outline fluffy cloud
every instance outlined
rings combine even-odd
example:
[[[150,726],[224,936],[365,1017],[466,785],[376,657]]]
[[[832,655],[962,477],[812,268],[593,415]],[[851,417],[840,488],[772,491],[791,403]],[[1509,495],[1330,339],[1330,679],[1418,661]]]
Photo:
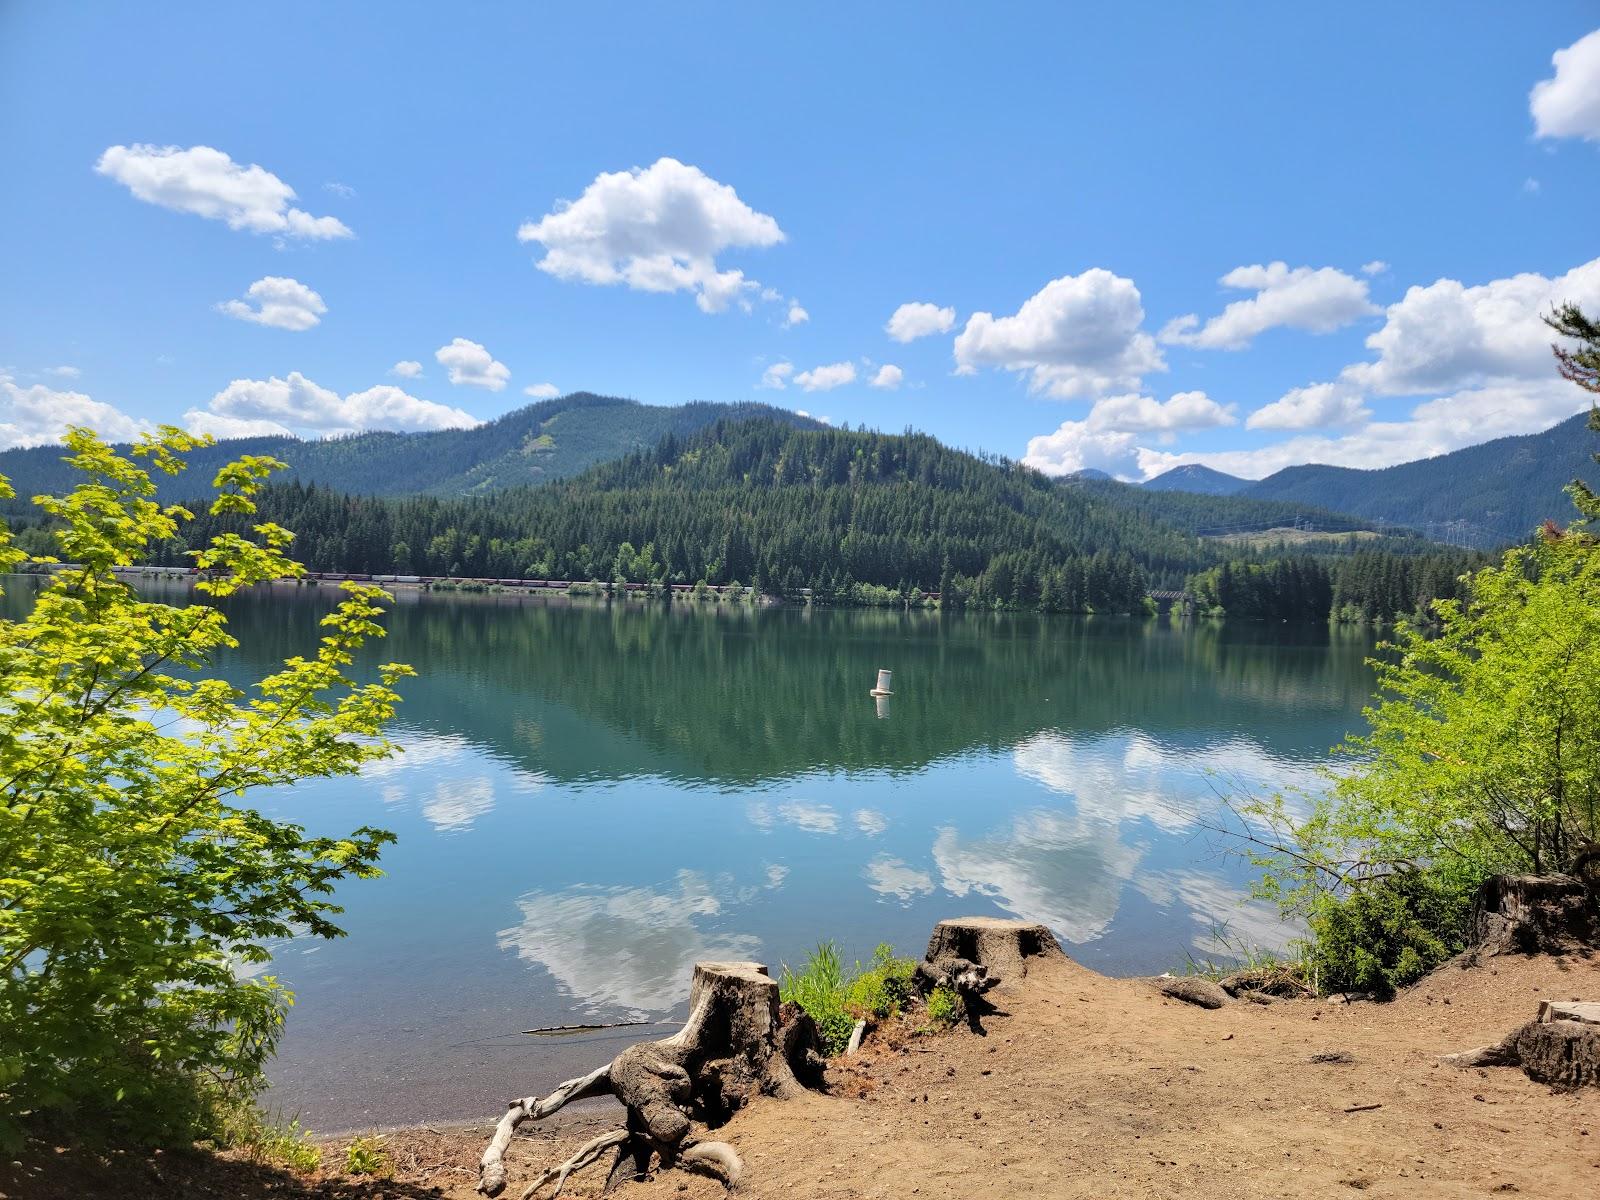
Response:
[[[793,376],[794,383],[807,392],[832,390],[837,387],[854,382],[856,378],[856,369],[853,363],[846,361],[837,363],[818,366],[810,370],[801,372]]]
[[[890,317],[884,328],[889,337],[898,342],[907,343],[921,337],[949,332],[953,328],[956,314],[953,307],[942,307],[926,302],[911,302],[900,305]]]
[[[81,371],[78,367],[69,365],[59,365],[43,369],[44,374],[60,378],[76,379],[81,375]]]
[[[809,313],[797,302],[791,302],[786,315],[782,323],[784,328],[790,328],[810,321]]]
[[[126,441],[136,436],[147,424],[129,417],[113,406],[92,399],[84,393],[57,390],[38,384],[23,388],[8,375],[0,372],[0,450],[53,443],[59,440],[69,426],[84,426],[92,429],[102,437],[114,441]]]
[[[1016,315],[997,318],[987,312],[974,313],[954,342],[957,373],[968,374],[988,365],[1029,374],[1031,390],[1062,398],[1100,394],[1118,389],[1137,389],[1144,374],[1165,369],[1165,364],[1153,337],[1141,329],[1144,314],[1140,294],[1132,281],[1096,267],[1080,275],[1056,278],[1022,304]]]
[[[877,370],[870,382],[870,386],[881,389],[892,390],[897,389],[903,381],[904,376],[901,368],[892,364],[883,364]]]
[[[1530,108],[1538,137],[1576,137],[1600,141],[1600,30],[1596,30],[1553,55],[1554,76],[1535,85],[1530,94]]]
[[[1153,433],[1168,441],[1179,431],[1228,426],[1238,423],[1233,406],[1222,406],[1200,391],[1177,393],[1164,403],[1140,394],[1113,396],[1098,401],[1084,420],[1062,422],[1054,432],[1030,438],[1022,463],[1050,475],[1065,475],[1088,469],[1101,470],[1122,479],[1139,479],[1149,473],[1147,464],[1160,458],[1159,453],[1140,446],[1138,433]]]
[[[423,366],[421,362],[414,360],[403,360],[396,363],[390,369],[389,374],[403,378],[413,378],[420,377],[423,372]]]
[[[1306,429],[1359,425],[1372,414],[1363,404],[1361,394],[1340,383],[1323,383],[1292,389],[1278,400],[1253,412],[1246,421],[1247,427],[1253,429]]]
[[[715,257],[727,249],[772,247],[786,238],[775,219],[746,205],[731,186],[718,182],[695,167],[664,156],[648,168],[600,174],[575,202],[563,203],[536,222],[524,223],[517,232],[520,242],[539,242],[546,251],[536,266],[559,279],[599,285],[621,284],[647,292],[691,291],[703,312],[718,312],[759,285],[735,269],[720,270]]]
[[[1094,405],[1086,422],[1089,429],[1098,431],[1153,432],[1170,433],[1187,430],[1228,426],[1237,424],[1233,406],[1222,406],[1201,391],[1176,393],[1165,404],[1145,395],[1130,394],[1104,398]]]
[[[335,217],[315,217],[289,203],[297,197],[293,187],[258,165],[243,166],[234,162],[226,153],[204,145],[187,148],[137,144],[108,147],[97,162],[94,170],[126,186],[138,199],[167,208],[225,222],[231,229],[313,240],[353,236],[351,230]]]
[[[391,385],[381,385],[342,397],[293,371],[286,378],[236,379],[211,399],[208,410],[189,410],[184,421],[189,428],[225,436],[244,436],[249,433],[304,431],[324,435],[371,429],[424,430],[473,427],[481,422],[462,410],[419,399]]]
[[[528,386],[523,389],[525,395],[541,400],[556,398],[561,394],[560,389],[551,383],[546,382]]]
[[[793,376],[795,368],[791,362],[781,361],[770,365],[764,370],[758,387],[775,390],[782,390],[786,388],[788,380]]]
[[[1091,430],[1087,421],[1064,421],[1054,432],[1029,438],[1023,464],[1050,475],[1067,475],[1088,469],[1099,470],[1123,479],[1136,479],[1145,475],[1143,456],[1148,453],[1137,445],[1137,436],[1130,432]]]
[[[1375,259],[1363,264],[1360,268],[1361,273],[1370,277],[1381,275],[1389,270],[1389,263],[1383,260]]]
[[[458,336],[449,344],[436,351],[435,359],[448,369],[449,380],[452,384],[477,386],[497,392],[504,388],[510,376],[509,368],[494,358],[483,345]]]
[[[1282,261],[1263,265],[1240,266],[1223,276],[1219,282],[1227,288],[1255,290],[1255,296],[1228,304],[1222,313],[1202,325],[1194,313],[1174,319],[1160,334],[1164,342],[1211,349],[1242,350],[1257,336],[1271,328],[1286,327],[1326,334],[1376,310],[1368,298],[1368,284],[1333,268],[1289,267]]]
[[[1551,332],[1540,317],[1557,303],[1569,301],[1591,310],[1600,304],[1600,261],[1599,257],[1554,278],[1529,272],[1470,287],[1452,278],[1410,288],[1399,302],[1387,308],[1385,324],[1365,340],[1368,348],[1378,353],[1377,361],[1348,368],[1344,374],[1349,383],[1383,394],[1412,395],[1514,380],[1544,380],[1563,387],[1552,371],[1550,356]]]
[[[317,292],[292,278],[267,276],[251,284],[246,293],[248,300],[229,300],[218,305],[219,311],[234,318],[285,330],[304,331],[316,326],[327,309],[325,303]]]

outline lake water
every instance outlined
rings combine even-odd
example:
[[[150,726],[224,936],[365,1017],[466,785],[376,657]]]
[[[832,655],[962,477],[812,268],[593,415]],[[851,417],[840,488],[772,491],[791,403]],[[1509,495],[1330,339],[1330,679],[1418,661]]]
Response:
[[[313,782],[257,796],[262,809],[329,834],[372,823],[397,832],[380,878],[344,888],[346,939],[278,944],[273,968],[296,992],[269,1102],[320,1130],[483,1116],[606,1059],[639,1028],[566,1037],[526,1036],[528,1028],[681,1015],[693,960],[710,957],[797,963],[824,936],[864,959],[881,940],[918,954],[937,918],[975,913],[1012,914],[1048,923],[1078,960],[1107,973],[1156,973],[1213,948],[1217,926],[1258,945],[1285,940],[1274,911],[1245,900],[1246,874],[1202,827],[1220,789],[1314,787],[1329,748],[1362,723],[1371,639],[1318,626],[1173,626],[1164,621],[677,606],[411,594],[398,597],[380,655],[414,665],[395,738],[407,751],[353,779]],[[241,648],[221,669],[241,682],[311,645],[332,590],[288,587],[226,604]],[[880,706],[868,694],[880,666],[894,669],[894,696]]]

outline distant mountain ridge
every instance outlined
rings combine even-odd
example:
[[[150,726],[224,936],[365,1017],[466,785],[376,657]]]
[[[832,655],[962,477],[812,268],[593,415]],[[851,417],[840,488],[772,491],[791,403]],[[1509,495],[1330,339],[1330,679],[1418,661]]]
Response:
[[[1224,473],[1200,464],[1189,464],[1174,468],[1145,482],[1142,487],[1154,491],[1180,491],[1206,495],[1234,495],[1252,487],[1252,481]]]
[[[200,493],[219,467],[243,454],[267,454],[291,464],[278,478],[324,485],[351,494],[387,496],[412,495],[465,496],[571,477],[597,464],[654,446],[668,435],[689,436],[721,420],[769,419],[799,428],[822,428],[816,420],[766,405],[694,402],[679,406],[653,406],[626,399],[582,392],[525,406],[473,428],[410,433],[371,432],[319,441],[280,436],[231,439],[189,455],[189,470],[175,480],[161,479],[161,497],[176,500]],[[0,452],[0,474],[11,479],[21,505],[34,494],[64,492],[77,481],[63,463],[59,444]]]
[[[1484,549],[1523,540],[1547,518],[1565,524],[1575,513],[1562,491],[1575,477],[1595,485],[1600,475],[1591,455],[1600,448],[1600,439],[1586,429],[1588,413],[1580,413],[1539,433],[1495,439],[1438,456],[1384,468],[1364,469],[1311,464],[1285,468],[1257,482],[1238,480],[1243,486],[1231,493],[1216,493],[1212,476],[1225,481],[1234,478],[1205,468],[1180,467],[1144,484],[1145,489],[1180,491],[1304,505],[1417,529],[1432,538]],[[1184,486],[1188,479],[1198,479],[1199,486]],[[1198,471],[1205,475],[1178,475]]]

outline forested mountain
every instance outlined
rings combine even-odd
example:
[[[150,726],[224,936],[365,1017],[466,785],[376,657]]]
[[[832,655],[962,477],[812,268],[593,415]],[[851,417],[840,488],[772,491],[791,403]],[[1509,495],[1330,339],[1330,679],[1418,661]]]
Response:
[[[1213,548],[1163,522],[1086,490],[1067,488],[1015,463],[953,451],[931,437],[799,428],[778,421],[721,421],[687,438],[669,433],[657,446],[541,487],[511,489],[489,497],[360,498],[298,481],[272,487],[263,498],[262,515],[297,531],[296,553],[314,569],[440,575],[758,584],[765,591],[791,593],[810,586],[823,598],[851,598],[859,586],[939,590],[960,602],[1070,610],[1123,611],[1138,607],[1151,584],[1179,586],[1188,574],[1216,561]],[[218,522],[205,517],[188,531],[191,543],[217,532]],[[183,564],[183,546],[172,546],[164,561]]]
[[[1199,464],[1190,464],[1174,468],[1145,482],[1142,487],[1154,491],[1179,491],[1198,494],[1221,495],[1232,495],[1251,487],[1252,481],[1227,474]]]
[[[1291,502],[1411,527],[1437,539],[1484,548],[1520,541],[1548,517],[1565,524],[1571,511],[1562,489],[1576,477],[1595,484],[1600,473],[1592,459],[1596,439],[1586,429],[1586,412],[1537,434],[1497,439],[1436,457],[1376,470],[1313,465],[1289,467],[1243,489],[1237,498]]]
[[[472,429],[411,433],[374,432],[321,440],[268,437],[229,440],[191,454],[188,475],[162,482],[162,498],[171,500],[197,493],[196,477],[208,482],[218,467],[244,454],[268,454],[291,464],[283,478],[324,485],[338,491],[370,495],[467,495],[572,476],[599,462],[655,445],[664,435],[688,435],[718,421],[758,418],[804,428],[820,427],[817,421],[765,405],[694,403],[673,407],[644,405],[631,400],[579,393],[529,405]],[[23,506],[32,494],[65,492],[75,481],[56,444],[0,453],[0,474],[9,477]]]
[[[1064,480],[1057,486],[1084,491],[1120,508],[1138,511],[1151,519],[1201,537],[1218,537],[1246,530],[1287,529],[1300,528],[1331,532],[1369,530],[1375,525],[1371,520],[1301,503],[1255,498],[1251,496],[1197,493],[1181,490],[1151,490],[1147,487],[1106,479],[1086,479],[1079,475]]]

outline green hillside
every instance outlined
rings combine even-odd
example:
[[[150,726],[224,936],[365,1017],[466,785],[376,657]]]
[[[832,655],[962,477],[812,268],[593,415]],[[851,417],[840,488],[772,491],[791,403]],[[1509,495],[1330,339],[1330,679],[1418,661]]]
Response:
[[[472,429],[413,433],[374,432],[323,440],[269,437],[228,440],[192,454],[189,477],[163,482],[163,499],[175,499],[196,493],[193,477],[208,478],[223,464],[247,453],[271,455],[291,464],[283,478],[327,486],[337,491],[368,495],[467,495],[570,477],[596,464],[655,444],[667,435],[687,436],[719,420],[758,417],[799,427],[818,427],[816,421],[764,405],[695,403],[674,407],[645,405],[631,400],[577,393],[524,407]],[[72,474],[61,462],[61,449],[55,445],[0,452],[0,473],[10,478],[19,498],[12,511],[34,494],[63,491],[72,486]]]
[[[314,569],[502,578],[511,577],[759,584],[764,590],[791,592],[807,586],[828,597],[862,586],[951,591],[988,604],[1121,612],[1138,606],[1151,583],[1180,585],[1187,574],[1215,561],[1207,544],[1137,510],[1061,485],[1014,463],[953,451],[930,437],[802,428],[775,421],[721,421],[685,438],[670,433],[654,448],[601,464],[572,479],[480,496],[383,498],[346,495],[300,482],[273,487],[262,504],[263,514],[297,531],[296,553]],[[189,533],[191,543],[216,531],[218,522],[203,518]],[[182,547],[173,547],[167,561],[183,563]]]

